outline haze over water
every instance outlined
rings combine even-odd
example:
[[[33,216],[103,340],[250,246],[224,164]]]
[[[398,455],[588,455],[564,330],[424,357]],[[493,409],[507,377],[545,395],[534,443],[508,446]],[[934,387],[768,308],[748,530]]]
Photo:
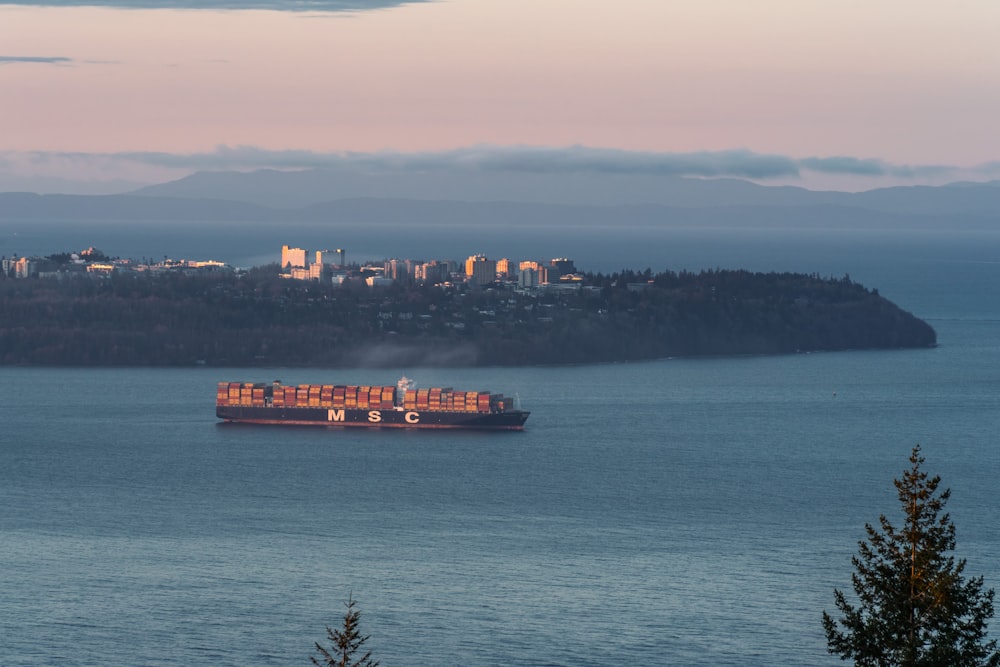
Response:
[[[311,369],[3,369],[9,387],[0,460],[0,573],[4,580],[0,624],[0,664],[81,664],[307,664],[310,648],[340,616],[348,593],[359,600],[372,649],[384,665],[596,665],[609,663],[719,665],[836,665],[841,661],[826,655],[819,612],[832,609],[832,589],[850,587],[850,560],[865,523],[897,511],[892,479],[901,473],[912,445],[922,444],[928,469],[954,491],[949,506],[958,529],[958,555],[993,588],[1000,584],[1000,533],[995,520],[1000,394],[1000,245],[996,235],[885,234],[665,233],[655,238],[609,234],[600,240],[541,230],[526,234],[568,254],[585,268],[612,270],[625,266],[746,268],[848,274],[929,321],[938,331],[939,347],[928,350],[830,353],[771,357],[685,359],[563,368],[335,370]],[[217,424],[212,403],[217,380],[390,383],[404,373],[424,385],[515,392],[532,415],[524,433],[494,434],[354,431],[235,427]],[[465,239],[438,239],[444,255],[467,253]],[[503,238],[479,237],[489,253]]]
[[[833,608],[833,587],[850,587],[850,560],[865,524],[897,509],[893,484],[915,443],[954,493],[949,504],[968,573],[1000,586],[995,488],[1000,468],[1000,240],[994,206],[967,232],[953,231],[952,210],[906,231],[892,215],[875,216],[893,231],[715,228],[549,225],[186,224],[25,222],[0,209],[0,255],[43,255],[93,246],[120,258],[220,259],[242,267],[276,262],[282,245],[347,249],[349,260],[463,258],[476,252],[515,259],[572,258],[583,271],[740,269],[849,275],[935,326],[937,349],[670,360],[551,368],[353,370],[0,368],[0,665],[300,665],[354,595],[374,654],[384,666],[841,665],[826,653],[819,614]],[[658,1],[500,0],[141,0],[14,0],[0,7],[0,122],[0,191],[120,193],[201,171],[342,169],[362,176],[475,175],[532,181],[537,174],[741,179],[856,192],[885,185],[933,185],[1000,178],[998,3]],[[423,385],[517,393],[532,415],[523,434],[348,431],[224,426],[214,418],[214,388],[219,380],[389,384],[405,373]]]

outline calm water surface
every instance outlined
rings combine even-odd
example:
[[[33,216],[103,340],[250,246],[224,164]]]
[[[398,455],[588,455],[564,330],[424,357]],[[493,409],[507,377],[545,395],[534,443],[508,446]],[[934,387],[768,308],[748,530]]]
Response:
[[[897,511],[892,479],[904,469],[911,446],[923,444],[928,468],[954,490],[949,506],[958,528],[959,555],[993,587],[1000,585],[1000,539],[994,490],[1000,467],[1000,325],[998,244],[943,245],[916,240],[892,246],[897,260],[887,265],[841,247],[828,257],[815,245],[768,247],[775,257],[749,256],[744,264],[788,263],[811,256],[880,290],[937,327],[941,346],[931,350],[705,359],[555,368],[359,371],[208,369],[0,369],[5,391],[0,417],[0,665],[304,665],[327,624],[336,625],[349,593],[359,601],[371,647],[383,665],[836,665],[842,662],[826,654],[819,613],[833,609],[832,588],[849,588],[850,560],[865,523]],[[218,379],[391,384],[404,372],[423,385],[515,392],[532,414],[525,432],[497,434],[351,431],[231,426],[217,423],[212,406]],[[737,261],[737,242],[718,250]]]

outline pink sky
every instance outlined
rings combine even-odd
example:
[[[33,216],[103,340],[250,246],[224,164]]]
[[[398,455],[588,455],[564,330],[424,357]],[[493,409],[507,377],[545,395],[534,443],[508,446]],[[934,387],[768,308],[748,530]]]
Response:
[[[126,151],[209,153],[219,145],[315,151],[438,151],[477,145],[566,147],[574,145],[669,153],[740,149],[799,158],[842,156],[878,159],[894,165],[946,165],[965,169],[1000,160],[1000,39],[1000,4],[992,0],[945,3],[928,1],[710,0],[448,0],[352,14],[309,14],[267,11],[135,10],[0,5],[0,127],[5,128],[0,148],[8,157],[23,152],[116,153]]]

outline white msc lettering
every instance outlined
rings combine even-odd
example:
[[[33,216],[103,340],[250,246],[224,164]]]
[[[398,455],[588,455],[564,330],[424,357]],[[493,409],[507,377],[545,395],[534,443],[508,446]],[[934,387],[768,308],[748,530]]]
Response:
[[[372,423],[378,423],[382,421],[382,417],[380,411],[376,410],[373,410],[368,412],[368,421]]]
[[[407,412],[404,416],[405,421],[410,424],[415,424],[419,422],[420,417],[418,412]]]
[[[345,417],[345,411],[342,409],[328,409],[328,421],[336,422],[340,422],[344,421]]]

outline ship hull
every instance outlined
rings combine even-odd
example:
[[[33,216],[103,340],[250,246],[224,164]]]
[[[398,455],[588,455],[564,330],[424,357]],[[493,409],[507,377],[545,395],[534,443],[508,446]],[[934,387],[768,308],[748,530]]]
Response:
[[[353,408],[333,409],[321,407],[269,407],[247,406],[217,406],[216,414],[220,419],[235,423],[366,428],[452,429],[507,430],[522,430],[530,412],[518,410],[511,410],[503,412],[463,412],[455,411],[388,409],[359,409]]]

